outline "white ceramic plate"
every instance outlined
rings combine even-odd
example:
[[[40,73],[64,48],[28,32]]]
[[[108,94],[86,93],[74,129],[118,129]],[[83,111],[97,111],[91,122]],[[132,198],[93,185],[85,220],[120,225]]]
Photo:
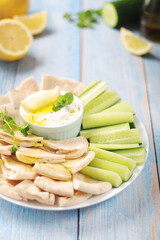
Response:
[[[26,202],[14,200],[4,196],[0,194],[0,198],[15,204],[21,206],[28,208],[41,210],[54,211],[59,211],[70,210],[87,207],[97,204],[106,200],[116,195],[122,191],[126,188],[135,180],[142,170],[144,166],[144,165],[140,166],[137,166],[134,171],[132,177],[127,182],[123,183],[120,187],[116,188],[114,188],[107,193],[101,194],[102,195],[92,197],[83,203],[68,207],[64,207],[48,206],[37,203],[39,202],[34,201],[30,201]],[[139,130],[141,138],[143,143],[143,148],[144,146],[147,152],[146,157],[147,160],[149,146],[147,133],[145,128],[143,124],[139,119],[139,118],[135,116],[134,119],[135,124],[136,126]]]

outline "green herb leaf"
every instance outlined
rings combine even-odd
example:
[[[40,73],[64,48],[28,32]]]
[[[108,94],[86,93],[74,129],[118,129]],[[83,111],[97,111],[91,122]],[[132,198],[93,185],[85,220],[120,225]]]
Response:
[[[101,9],[97,9],[99,10],[89,10],[81,12],[74,14],[70,14],[68,13],[63,16],[63,17],[69,21],[75,22],[78,27],[93,28],[93,23],[97,23],[98,21],[98,19],[101,15]]]
[[[15,135],[15,131],[19,131],[25,136],[29,135],[28,134],[29,129],[29,125],[27,124],[22,125],[24,126],[20,126],[17,124],[16,123],[12,118],[13,117],[11,117],[6,114],[6,110],[2,113],[0,113],[0,117],[4,124],[1,127],[1,129],[8,130],[11,135],[13,136]]]
[[[73,102],[74,98],[73,94],[70,92],[66,93],[65,95],[61,95],[58,97],[58,101],[57,102],[53,107],[53,111],[57,112],[58,111],[65,106],[71,104]]]
[[[73,19],[71,15],[71,14],[66,13],[66,15],[65,13],[63,17],[69,21],[73,21]]]
[[[11,154],[14,155],[18,149],[18,147],[15,143],[12,147],[12,149]]]

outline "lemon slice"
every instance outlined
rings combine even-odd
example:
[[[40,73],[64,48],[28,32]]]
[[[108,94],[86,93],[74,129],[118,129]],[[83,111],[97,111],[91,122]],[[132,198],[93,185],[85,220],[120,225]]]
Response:
[[[122,42],[127,51],[135,55],[139,55],[140,56],[146,54],[152,49],[152,45],[151,44],[136,36],[130,31],[124,28],[121,28],[120,30],[120,34]]]
[[[31,112],[35,112],[46,107],[47,107],[52,104],[56,104],[55,103],[57,100],[60,93],[60,88],[57,86],[56,88],[49,90],[47,90],[39,91],[31,95],[25,99],[21,102],[22,107],[27,111]]]
[[[25,56],[28,52],[32,45],[33,38],[31,33],[27,27],[23,24],[15,20],[10,19],[0,20],[0,59],[6,61],[12,61],[17,60]]]
[[[35,35],[40,33],[46,28],[48,17],[48,15],[46,11],[42,11],[44,12],[41,12],[33,14],[17,16],[14,16],[14,19],[19,21],[26,25],[29,29],[33,35]]]

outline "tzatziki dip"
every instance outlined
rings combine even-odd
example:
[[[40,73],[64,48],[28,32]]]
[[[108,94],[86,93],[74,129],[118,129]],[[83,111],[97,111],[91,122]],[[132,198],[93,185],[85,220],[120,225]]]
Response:
[[[26,111],[23,107],[23,118],[28,121],[34,124],[41,125],[39,126],[57,127],[62,126],[71,122],[75,119],[80,115],[80,105],[76,98],[74,96],[73,102],[61,108],[60,110],[56,111],[53,110],[53,105],[48,106],[44,108],[38,110],[38,111],[32,112]]]

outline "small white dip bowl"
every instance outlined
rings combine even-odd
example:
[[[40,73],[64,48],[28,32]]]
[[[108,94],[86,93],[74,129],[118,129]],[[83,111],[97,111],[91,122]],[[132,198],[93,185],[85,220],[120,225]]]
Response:
[[[67,123],[60,126],[42,126],[31,122],[26,120],[23,116],[23,115],[25,112],[22,106],[20,106],[20,114],[23,121],[29,124],[31,132],[32,133],[35,135],[44,137],[46,139],[60,140],[72,138],[77,136],[80,130],[81,126],[82,119],[83,115],[83,106],[80,100],[74,95],[75,100],[77,101],[80,107],[80,111],[78,113],[76,117]],[[65,94],[67,92],[61,91],[61,94]],[[28,98],[31,96],[27,97]]]

